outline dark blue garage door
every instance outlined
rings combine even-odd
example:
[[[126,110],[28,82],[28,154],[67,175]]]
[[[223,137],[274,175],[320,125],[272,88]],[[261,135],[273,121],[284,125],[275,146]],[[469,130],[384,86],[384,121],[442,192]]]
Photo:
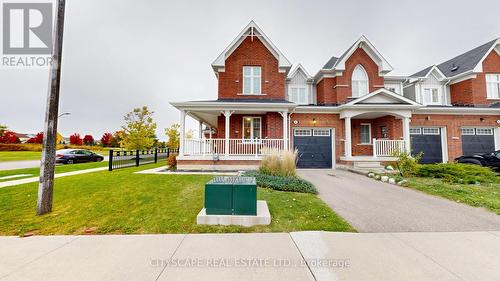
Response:
[[[495,148],[494,139],[494,132],[493,128],[461,128],[462,138],[462,145],[463,155],[468,155],[489,153],[494,152]]]
[[[294,146],[298,151],[298,159],[297,168],[332,168],[332,135],[330,129],[294,129]]]
[[[442,153],[441,128],[433,127],[414,127],[410,129],[411,137],[411,147],[412,155],[416,155],[421,152],[423,153],[420,163],[424,164],[439,163],[443,162]]]

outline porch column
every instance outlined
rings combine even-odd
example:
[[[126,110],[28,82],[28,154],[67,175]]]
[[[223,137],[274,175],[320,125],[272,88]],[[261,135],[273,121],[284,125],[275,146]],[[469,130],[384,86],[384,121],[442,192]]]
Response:
[[[403,125],[403,137],[405,145],[405,149],[408,154],[412,153],[411,152],[410,133],[410,119],[409,117],[405,117],[402,119]]]
[[[284,141],[283,148],[284,150],[288,150],[288,136],[289,138],[288,129],[288,112],[286,111],[282,111],[284,112],[280,112],[280,114],[283,118],[283,143]]]
[[[352,155],[351,133],[351,117],[346,117],[344,118],[345,122],[345,142],[344,140],[345,146],[345,157],[351,157]]]
[[[228,110],[225,110],[223,113],[225,117],[225,156],[229,156],[229,152],[230,140],[229,142],[230,134],[230,117],[232,114],[232,112]]]
[[[184,154],[184,149],[185,145],[184,141],[185,135],[185,127],[186,111],[184,110],[180,110],[180,129],[179,148],[179,156],[183,156]]]
[[[199,138],[200,140],[203,139],[203,125],[202,121],[199,121]]]

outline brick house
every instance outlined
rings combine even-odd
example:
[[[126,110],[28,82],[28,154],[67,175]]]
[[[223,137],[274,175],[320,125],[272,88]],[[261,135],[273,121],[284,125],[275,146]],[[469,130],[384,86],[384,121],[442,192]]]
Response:
[[[297,149],[299,153],[298,168],[334,168],[338,165],[378,166],[382,163],[394,161],[393,152],[399,150],[414,153],[423,152],[423,163],[448,162],[463,154],[490,152],[500,149],[500,40],[492,41],[441,64],[428,67],[408,77],[390,75],[393,67],[366,37],[362,36],[339,57],[334,56],[312,77],[300,63],[295,68],[252,20],[212,64],[218,83],[218,100],[171,102],[181,113],[181,146],[177,164],[180,169],[244,169],[256,167],[267,148]],[[200,131],[198,138],[184,139],[185,119],[187,115],[199,121]]]

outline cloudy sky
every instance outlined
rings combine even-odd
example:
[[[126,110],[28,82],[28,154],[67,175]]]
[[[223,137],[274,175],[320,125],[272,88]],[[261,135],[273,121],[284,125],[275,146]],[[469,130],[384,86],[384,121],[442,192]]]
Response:
[[[99,137],[103,132],[119,130],[124,114],[135,107],[147,105],[154,111],[158,126],[157,135],[164,140],[163,128],[179,121],[178,112],[169,105],[169,101],[208,99],[216,98],[217,82],[210,64],[250,20],[254,20],[293,64],[302,63],[312,75],[333,55],[339,55],[361,35],[365,35],[395,68],[394,74],[411,74],[429,65],[438,63],[500,36],[500,24],[498,20],[500,1],[477,1],[473,2],[443,1],[264,1],[230,1],[100,0],[67,0],[66,22],[64,44],[60,112],[69,111],[72,115],[61,118],[59,129],[65,136],[75,132]],[[19,132],[36,132],[42,130],[48,81],[48,70],[4,70],[0,72],[0,122]]]

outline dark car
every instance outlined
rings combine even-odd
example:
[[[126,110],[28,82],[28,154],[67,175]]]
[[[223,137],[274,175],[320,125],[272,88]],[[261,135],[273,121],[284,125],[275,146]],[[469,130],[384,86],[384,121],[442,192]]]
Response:
[[[71,164],[75,163],[94,162],[99,162],[104,160],[104,157],[91,151],[83,149],[65,149],[61,150],[56,150],[56,163]]]
[[[491,153],[477,154],[466,156],[462,156],[458,158],[454,159],[459,163],[470,164],[475,164],[483,166],[490,167],[497,170],[500,170],[500,150]]]

